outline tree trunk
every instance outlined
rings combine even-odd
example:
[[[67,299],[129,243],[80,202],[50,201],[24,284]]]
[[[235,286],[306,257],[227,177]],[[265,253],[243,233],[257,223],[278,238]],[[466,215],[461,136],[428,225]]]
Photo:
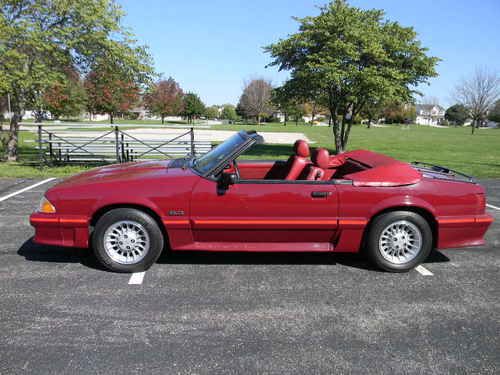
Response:
[[[257,114],[257,120],[259,126],[261,123],[261,118],[260,113],[258,116]]]
[[[341,133],[340,124],[337,119],[333,120],[333,115],[332,118],[332,128],[334,137],[334,141],[336,150],[336,154],[340,154],[344,151],[342,141],[342,137]]]
[[[471,124],[471,134],[473,135],[475,131],[476,121],[477,120],[473,120]]]
[[[110,124],[114,124],[114,120],[113,113],[109,113],[110,120]]]
[[[346,150],[352,125],[354,120],[354,116],[353,116],[348,120],[347,125],[347,126],[345,129],[344,134],[342,134],[342,152]]]
[[[371,121],[372,121],[371,117],[369,117],[367,125],[367,128],[370,129],[371,127]]]
[[[164,124],[164,120],[165,116],[163,115],[161,115],[161,122],[163,126]]]
[[[8,161],[18,161],[18,138],[19,122],[21,118],[21,114],[15,111],[10,121],[9,138],[7,144],[6,156]]]

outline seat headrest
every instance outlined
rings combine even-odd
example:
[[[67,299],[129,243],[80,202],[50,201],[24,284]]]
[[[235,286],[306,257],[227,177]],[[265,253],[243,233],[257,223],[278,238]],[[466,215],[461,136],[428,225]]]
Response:
[[[294,144],[294,151],[297,156],[304,157],[309,157],[310,155],[310,151],[309,146],[307,142],[303,140],[297,140]]]
[[[319,148],[315,150],[314,151],[311,158],[311,159],[315,166],[316,166],[322,169],[327,169],[329,165],[329,153],[327,149],[323,148]]]

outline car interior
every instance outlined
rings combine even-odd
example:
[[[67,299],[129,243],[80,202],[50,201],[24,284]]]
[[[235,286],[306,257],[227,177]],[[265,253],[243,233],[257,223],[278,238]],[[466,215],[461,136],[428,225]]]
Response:
[[[342,155],[331,155],[327,149],[323,148],[317,148],[311,151],[308,143],[303,140],[297,140],[294,145],[292,155],[285,161],[268,161],[246,160],[238,160],[236,164],[228,167],[225,172],[231,172],[237,169],[241,180],[280,180],[293,181],[297,180],[320,181],[326,181],[334,179],[342,179],[346,175],[365,170],[369,167]]]

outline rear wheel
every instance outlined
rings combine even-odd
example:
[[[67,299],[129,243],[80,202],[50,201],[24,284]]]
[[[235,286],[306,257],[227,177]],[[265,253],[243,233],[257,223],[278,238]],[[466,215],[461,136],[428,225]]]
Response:
[[[405,211],[396,211],[383,214],[374,219],[369,229],[366,245],[367,251],[369,256],[375,265],[387,271],[396,272],[405,272],[415,267],[426,259],[431,251],[433,242],[432,231],[427,221],[417,213]]]
[[[93,247],[96,257],[103,266],[115,272],[134,272],[146,270],[154,264],[162,252],[164,245],[164,240],[163,235],[155,220],[147,214],[139,210],[128,208],[120,208],[109,211],[105,214],[97,221],[93,235],[92,240]]]

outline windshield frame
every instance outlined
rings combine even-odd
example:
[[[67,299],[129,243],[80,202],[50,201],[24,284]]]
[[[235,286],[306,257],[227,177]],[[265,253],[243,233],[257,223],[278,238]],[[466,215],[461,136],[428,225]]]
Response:
[[[221,172],[230,160],[234,160],[236,158],[255,144],[260,144],[264,143],[263,137],[259,135],[256,131],[246,131],[242,130],[234,135],[238,135],[242,138],[243,142],[233,149],[223,158],[216,164],[212,167],[206,171],[200,170],[196,168],[196,162],[198,159],[194,158],[191,160],[190,167],[195,173],[203,177],[216,176]],[[227,139],[227,140],[220,144],[215,148],[202,156],[203,157],[214,151],[218,147],[228,141],[230,138]],[[231,138],[235,136],[233,135]]]

